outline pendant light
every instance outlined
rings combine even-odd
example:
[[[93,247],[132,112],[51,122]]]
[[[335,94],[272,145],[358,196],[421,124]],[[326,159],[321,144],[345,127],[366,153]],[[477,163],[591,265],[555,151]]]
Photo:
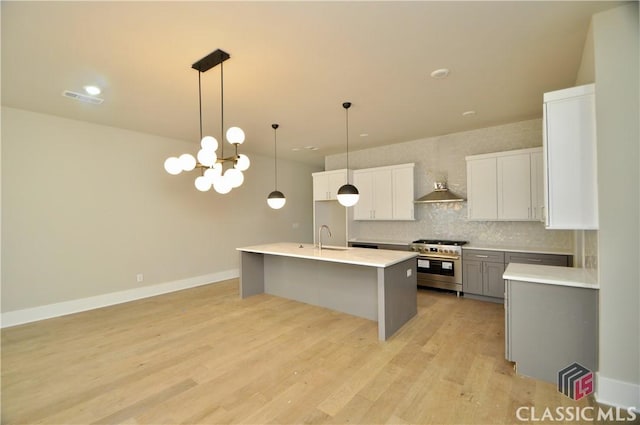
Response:
[[[194,181],[195,187],[200,191],[208,191],[212,187],[219,193],[224,194],[229,193],[232,189],[240,186],[244,180],[243,172],[249,168],[251,162],[245,154],[238,154],[238,146],[244,142],[245,136],[243,130],[238,127],[231,127],[226,131],[226,140],[235,147],[234,155],[224,158],[224,145],[219,143],[213,136],[203,136],[202,125],[202,99],[201,74],[220,64],[221,100],[220,140],[223,140],[224,124],[224,85],[223,62],[231,57],[228,53],[218,49],[193,64],[192,68],[198,71],[199,116],[201,147],[195,159],[191,154],[184,154],[179,157],[169,157],[164,164],[165,169],[169,174],[176,175],[184,171],[190,171],[196,168],[200,169],[200,175]],[[232,165],[224,172],[224,164]],[[222,150],[219,158],[217,152],[219,146]]]
[[[271,192],[268,196],[267,201],[268,205],[273,209],[279,209],[283,207],[286,203],[286,199],[283,193],[277,190],[277,130],[279,126],[278,124],[272,124],[272,128],[274,129],[274,164],[275,186],[275,190]]]
[[[349,183],[349,155],[348,142],[349,138],[348,117],[348,110],[352,104],[349,102],[344,102],[342,106],[345,110],[346,114],[346,141],[347,175],[347,184],[340,187],[337,193],[338,202],[342,205],[346,207],[350,207],[354,205],[358,202],[359,198],[359,193],[356,187]]]

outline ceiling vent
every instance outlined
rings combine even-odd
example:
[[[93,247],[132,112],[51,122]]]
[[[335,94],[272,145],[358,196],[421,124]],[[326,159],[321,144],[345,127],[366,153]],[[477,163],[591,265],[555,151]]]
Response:
[[[99,104],[103,103],[104,99],[75,92],[66,90],[61,94],[65,97],[76,100],[81,102],[95,104]]]

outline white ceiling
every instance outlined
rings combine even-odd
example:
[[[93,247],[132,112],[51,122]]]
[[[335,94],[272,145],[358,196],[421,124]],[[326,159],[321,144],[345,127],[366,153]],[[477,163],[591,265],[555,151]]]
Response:
[[[273,156],[273,124],[278,122],[278,156],[322,165],[324,156],[345,151],[345,115],[342,103],[349,100],[350,150],[401,142],[540,117],[543,92],[574,85],[591,15],[620,3],[584,1],[556,2],[419,2],[2,2],[2,105],[191,141],[198,150],[198,74],[190,65],[218,48],[232,55],[224,64],[225,127],[238,124],[248,135],[242,151]],[[202,74],[205,134],[220,135],[220,66]],[[85,84],[98,84],[102,89],[103,105],[90,105],[61,97],[63,90],[81,91]],[[450,77],[434,81],[428,74],[439,68],[450,68]],[[476,110],[475,116],[462,117],[466,110]],[[315,152],[305,146],[319,147]]]

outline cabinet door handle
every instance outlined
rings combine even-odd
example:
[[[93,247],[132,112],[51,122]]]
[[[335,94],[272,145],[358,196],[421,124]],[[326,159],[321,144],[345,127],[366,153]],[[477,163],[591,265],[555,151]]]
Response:
[[[529,258],[528,257],[527,261],[536,262],[542,262],[542,260],[541,259]]]
[[[477,255],[476,253],[475,257],[480,258],[487,258],[490,256],[486,255]]]

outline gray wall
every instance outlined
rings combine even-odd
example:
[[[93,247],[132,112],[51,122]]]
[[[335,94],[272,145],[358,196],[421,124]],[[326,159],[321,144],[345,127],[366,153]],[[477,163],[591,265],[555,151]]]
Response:
[[[311,173],[319,168],[288,161],[278,161],[280,188],[288,198],[286,206],[277,212],[267,207],[266,196],[273,188],[273,159],[249,154],[252,162],[251,168],[246,172],[244,185],[226,195],[198,192],[193,185],[195,171],[172,177],[164,171],[163,162],[169,156],[188,152],[195,154],[199,147],[196,141],[182,141],[9,108],[2,108],[2,313],[106,294],[238,269],[239,255],[234,248],[245,245],[277,241],[312,242],[312,188]],[[136,283],[137,273],[144,273],[144,282]]]
[[[466,198],[467,190],[465,156],[542,146],[542,125],[541,118],[505,125],[417,140],[381,147],[351,152],[349,156],[350,167],[356,169],[415,162],[415,198],[419,197],[432,191],[434,181],[444,178],[452,191]],[[418,238],[432,238],[459,239],[477,243],[539,247],[550,247],[573,250],[573,231],[546,231],[542,222],[485,222],[467,221],[467,203],[415,204],[415,222],[374,222],[360,221],[350,222],[349,231],[351,237],[364,239],[411,240]],[[327,170],[345,168],[346,164],[345,154],[325,157],[325,166]]]
[[[594,43],[598,153],[598,180],[600,227],[598,231],[598,264],[600,288],[600,324],[598,398],[603,401],[640,408],[640,272],[639,268],[640,246],[639,206],[640,202],[638,165],[640,161],[639,144],[640,137],[639,124],[640,112],[639,101],[639,19],[638,2],[594,15],[592,22]]]

